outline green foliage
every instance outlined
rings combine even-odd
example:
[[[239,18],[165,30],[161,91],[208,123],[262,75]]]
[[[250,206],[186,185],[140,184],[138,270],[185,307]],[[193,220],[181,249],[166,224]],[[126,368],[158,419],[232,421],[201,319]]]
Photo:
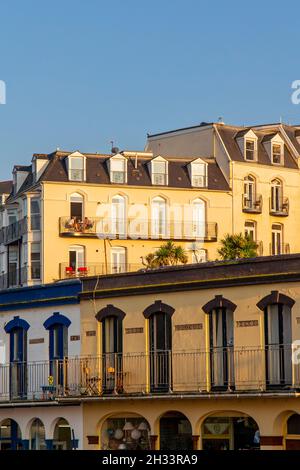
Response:
[[[226,234],[225,236],[221,241],[221,248],[217,250],[219,254],[223,260],[230,260],[242,258],[253,258],[257,256],[257,252],[258,246],[256,242],[252,240],[249,236],[240,233],[238,234],[232,234],[234,235]]]
[[[149,253],[145,258],[145,262],[142,257],[143,264],[145,265],[147,269],[153,269],[158,268],[164,266],[172,266],[180,264],[186,264],[188,260],[185,250],[180,246],[176,246],[173,241],[169,241],[159,247],[154,253]]]

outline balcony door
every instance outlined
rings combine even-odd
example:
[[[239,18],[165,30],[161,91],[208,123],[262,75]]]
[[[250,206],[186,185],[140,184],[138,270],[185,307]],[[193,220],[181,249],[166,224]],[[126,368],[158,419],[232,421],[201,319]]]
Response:
[[[122,319],[116,316],[111,315],[106,317],[102,320],[102,368],[103,388],[106,393],[115,392],[121,392],[123,388],[122,363],[122,351],[123,347],[122,342]]]
[[[282,254],[283,250],[283,232],[282,225],[278,224],[273,224],[272,227],[272,235],[271,250],[271,254],[273,255],[277,255]]]
[[[83,196],[78,193],[74,193],[71,195],[70,202],[70,218],[76,221],[76,222],[80,222],[83,221]]]
[[[74,274],[78,273],[78,269],[85,267],[85,248],[82,246],[78,245],[74,245],[69,248],[69,268],[71,268]]]
[[[165,237],[167,233],[166,225],[167,217],[167,209],[166,200],[161,197],[157,197],[152,200],[152,205],[151,209],[152,213],[152,236],[156,238]]]
[[[194,200],[192,205],[193,209],[192,215],[193,217],[192,225],[193,229],[193,233],[192,236],[198,239],[204,239],[205,237],[205,203],[202,199],[198,198],[198,199]]]
[[[152,392],[165,392],[170,390],[171,386],[171,341],[172,337],[171,322],[171,316],[163,312],[159,312],[151,315],[149,319],[149,331],[150,339],[149,343],[150,349],[150,387]]]
[[[121,273],[126,271],[126,249],[123,247],[112,247],[111,250],[111,273]]]
[[[254,206],[256,198],[256,189],[255,180],[252,176],[248,175],[244,180],[244,207],[248,209],[252,209]]]
[[[291,327],[291,310],[289,306],[281,304],[272,304],[267,306],[264,313],[266,358],[266,382],[269,387],[291,385],[292,381],[292,374]]]
[[[273,212],[277,212],[281,211],[282,207],[282,184],[280,180],[276,179],[272,181],[271,186],[271,209]]]
[[[210,355],[211,377],[211,384],[213,388],[228,388],[233,386],[234,382],[234,363],[233,359],[234,343],[234,339],[233,312],[225,308],[215,308],[210,314]]]
[[[126,208],[125,199],[123,196],[117,195],[112,198],[112,234],[118,236],[124,236],[125,234],[125,220],[126,214],[125,212]]]
[[[10,331],[10,394],[12,399],[21,398],[26,397],[27,391],[27,331],[20,327],[16,327]]]

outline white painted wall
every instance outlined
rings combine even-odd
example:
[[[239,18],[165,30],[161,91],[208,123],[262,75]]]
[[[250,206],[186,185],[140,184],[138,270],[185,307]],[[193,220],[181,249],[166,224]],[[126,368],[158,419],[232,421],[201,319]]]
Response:
[[[75,439],[79,439],[79,450],[83,448],[83,405],[75,406],[60,406],[53,404],[50,406],[43,406],[25,407],[16,406],[12,408],[0,408],[0,425],[3,420],[10,418],[13,419],[17,422],[21,429],[22,439],[30,439],[30,431],[32,422],[35,418],[39,418],[43,422],[45,429],[46,439],[53,439],[53,435],[56,424],[59,418],[63,418],[67,420],[70,425],[71,429],[74,429]]]
[[[70,319],[71,323],[68,329],[68,334],[69,338],[68,345],[68,353],[69,357],[81,355],[81,341],[70,341],[70,337],[80,335],[80,313],[79,304],[73,305],[47,306],[4,312],[0,312],[0,363],[9,363],[9,345],[10,335],[5,332],[4,328],[6,324],[16,316],[18,316],[28,322],[30,326],[27,332],[27,340],[28,344],[27,353],[27,358],[28,362],[37,361],[47,361],[49,358],[49,331],[44,328],[43,324],[54,312],[58,312]],[[34,344],[29,344],[29,339],[44,338],[44,343]]]

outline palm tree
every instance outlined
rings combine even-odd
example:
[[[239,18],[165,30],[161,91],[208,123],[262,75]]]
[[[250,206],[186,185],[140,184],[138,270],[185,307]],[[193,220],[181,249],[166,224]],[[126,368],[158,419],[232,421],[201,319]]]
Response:
[[[173,266],[179,264],[179,263],[186,264],[188,260],[187,256],[184,249],[180,246],[176,246],[173,241],[169,241],[162,245],[153,253],[148,254],[145,258],[145,262],[142,257],[142,262],[148,269],[152,269],[157,268],[163,266]]]
[[[223,260],[229,260],[241,258],[252,258],[257,256],[257,250],[258,246],[256,242],[250,238],[247,234],[245,236],[241,233],[237,234],[232,234],[234,235],[226,234],[225,236],[221,241],[221,248],[217,250],[219,254]]]

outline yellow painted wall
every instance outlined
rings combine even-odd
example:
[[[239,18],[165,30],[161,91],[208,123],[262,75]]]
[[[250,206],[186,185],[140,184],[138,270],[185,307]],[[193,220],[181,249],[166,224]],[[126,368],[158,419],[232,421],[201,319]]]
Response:
[[[127,263],[141,266],[141,256],[144,256],[158,248],[164,242],[160,240],[110,240],[104,241],[97,238],[91,239],[79,237],[63,237],[59,235],[59,217],[70,215],[70,195],[76,191],[84,196],[85,206],[84,214],[89,217],[97,217],[97,205],[109,203],[114,195],[120,194],[127,198],[127,209],[135,204],[144,204],[148,209],[149,217],[151,217],[151,200],[158,195],[166,198],[169,205],[176,204],[189,204],[196,198],[202,198],[206,203],[206,214],[207,222],[219,222],[219,236],[230,230],[231,196],[223,191],[210,191],[203,189],[190,189],[186,190],[166,188],[148,187],[108,186],[66,183],[43,183],[44,231],[43,235],[44,257],[44,282],[50,282],[59,278],[59,263],[68,263],[68,250],[70,246],[76,244],[86,246],[86,264],[105,263],[105,242],[107,252],[107,262],[110,263],[110,247],[115,246],[125,247],[127,251]],[[217,256],[217,242],[204,242],[200,246],[208,250],[208,259],[215,260]],[[192,241],[178,241],[186,250],[190,250]],[[191,250],[189,252],[189,263],[192,259]]]

